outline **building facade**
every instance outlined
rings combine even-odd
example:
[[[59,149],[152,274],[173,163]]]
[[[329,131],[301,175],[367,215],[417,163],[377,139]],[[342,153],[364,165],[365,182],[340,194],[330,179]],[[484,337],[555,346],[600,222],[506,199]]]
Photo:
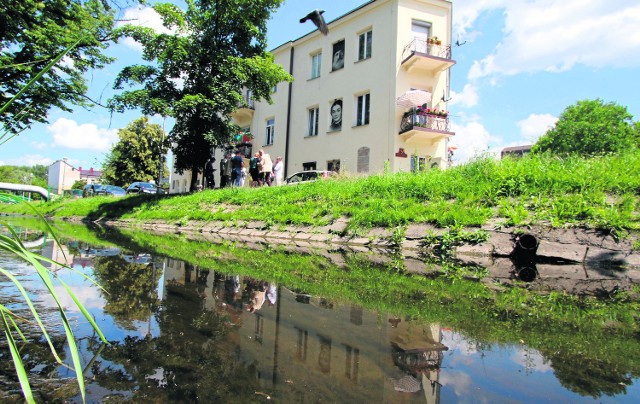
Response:
[[[103,172],[92,169],[84,170],[80,167],[76,168],[69,163],[67,158],[63,158],[62,160],[58,160],[49,166],[48,171],[48,185],[50,192],[57,194],[62,194],[66,190],[70,190],[75,182],[80,180],[84,180],[88,183],[99,183]]]
[[[283,156],[286,176],[304,170],[331,170],[365,175],[379,173],[386,169],[391,172],[408,171],[447,166],[447,141],[455,134],[450,131],[447,104],[449,92],[450,69],[455,63],[451,58],[452,2],[441,0],[373,0],[328,23],[329,32],[326,37],[317,30],[272,50],[276,62],[285,68],[294,78],[293,83],[280,83],[274,89],[272,105],[266,102],[249,102],[233,114],[232,118],[244,132],[250,132],[253,138],[242,144],[245,155],[262,149],[272,157]],[[246,100],[252,101],[249,92]],[[220,160],[220,150],[216,158]]]

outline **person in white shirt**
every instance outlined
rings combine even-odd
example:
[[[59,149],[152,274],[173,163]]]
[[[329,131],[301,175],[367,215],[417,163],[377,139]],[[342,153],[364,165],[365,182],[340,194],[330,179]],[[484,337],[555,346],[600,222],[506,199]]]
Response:
[[[278,156],[273,166],[273,174],[275,178],[275,185],[278,186],[282,185],[283,183],[284,168],[284,164],[282,160],[282,157]]]

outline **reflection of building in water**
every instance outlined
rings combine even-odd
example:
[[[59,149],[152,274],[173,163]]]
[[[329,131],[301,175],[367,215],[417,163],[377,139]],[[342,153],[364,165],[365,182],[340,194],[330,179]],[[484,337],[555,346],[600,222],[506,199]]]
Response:
[[[442,337],[440,325],[435,324],[425,327],[413,323],[409,320],[404,320],[393,318],[388,320],[392,327],[389,334],[391,346],[393,347],[393,362],[401,369],[408,374],[396,382],[395,389],[399,391],[413,391],[410,386],[421,386],[423,390],[428,403],[439,403],[439,395],[440,385],[438,381],[439,370],[442,363],[443,352],[449,349],[441,342]],[[403,385],[408,381],[409,386]]]
[[[205,309],[214,311],[220,316],[230,332],[220,344],[248,369],[252,369],[263,390],[285,402],[305,402],[321,400],[331,402],[425,402],[438,402],[437,371],[442,361],[442,351],[447,349],[440,341],[440,328],[435,325],[423,325],[411,320],[402,320],[395,326],[383,315],[354,306],[278,287],[276,292],[269,283],[205,270],[178,261],[168,260],[165,275],[165,284],[197,289]],[[413,377],[421,387],[421,391],[412,393],[396,390],[397,383],[405,377]],[[267,297],[259,309],[251,311],[257,291],[266,290]]]
[[[52,239],[50,242],[45,243],[42,249],[41,255],[59,264],[54,264],[47,262],[43,262],[43,265],[48,268],[52,271],[56,271],[66,266],[72,266],[74,261],[75,256],[70,254],[69,248],[65,245],[60,245]]]

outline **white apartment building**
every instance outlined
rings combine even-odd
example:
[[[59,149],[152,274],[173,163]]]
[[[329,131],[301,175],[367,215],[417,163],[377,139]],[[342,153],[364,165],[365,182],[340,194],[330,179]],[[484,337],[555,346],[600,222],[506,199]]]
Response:
[[[326,36],[315,30],[304,36],[286,43],[272,50],[276,62],[284,67],[294,78],[293,83],[280,83],[274,88],[273,103],[255,102],[237,110],[231,117],[243,130],[251,133],[254,138],[247,141],[242,149],[246,156],[261,149],[270,154],[274,162],[277,155],[284,158],[286,175],[309,169],[342,171],[364,175],[382,172],[387,167],[391,172],[408,171],[447,166],[447,141],[455,134],[450,131],[447,103],[449,93],[450,69],[455,63],[451,58],[452,2],[442,0],[373,0],[328,23],[329,32]],[[174,191],[174,184],[188,184],[187,179],[176,176],[172,178],[171,192],[184,192],[184,187],[179,185]]]

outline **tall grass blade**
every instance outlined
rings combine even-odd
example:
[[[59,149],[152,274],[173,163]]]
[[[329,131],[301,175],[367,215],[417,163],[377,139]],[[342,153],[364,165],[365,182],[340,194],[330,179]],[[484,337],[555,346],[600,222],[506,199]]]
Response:
[[[29,403],[35,403],[35,402],[26,371],[23,365],[22,359],[11,332],[12,327],[10,325],[5,311],[2,311],[2,317],[5,334],[16,371],[25,399]]]

